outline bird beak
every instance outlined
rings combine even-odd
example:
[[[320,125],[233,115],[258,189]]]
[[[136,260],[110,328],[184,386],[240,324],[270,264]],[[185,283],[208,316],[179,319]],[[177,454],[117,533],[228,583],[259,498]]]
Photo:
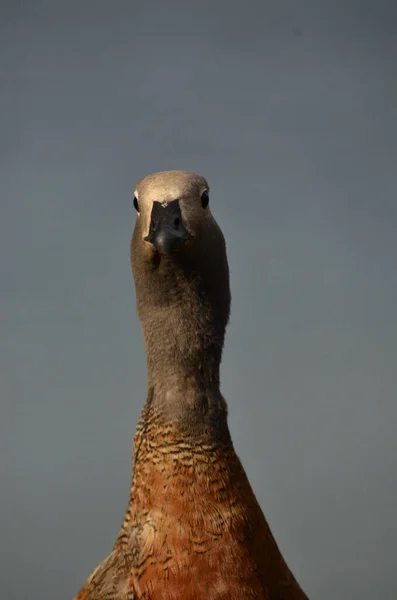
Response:
[[[151,215],[149,233],[143,240],[150,243],[162,254],[169,254],[181,243],[188,237],[188,233],[183,223],[181,212],[178,199],[164,204],[154,200]]]

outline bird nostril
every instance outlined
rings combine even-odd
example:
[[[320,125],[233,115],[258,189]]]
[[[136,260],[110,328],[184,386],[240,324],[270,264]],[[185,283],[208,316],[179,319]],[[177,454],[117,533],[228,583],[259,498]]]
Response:
[[[178,229],[180,224],[180,220],[179,217],[176,217],[174,220],[174,228],[177,229]]]

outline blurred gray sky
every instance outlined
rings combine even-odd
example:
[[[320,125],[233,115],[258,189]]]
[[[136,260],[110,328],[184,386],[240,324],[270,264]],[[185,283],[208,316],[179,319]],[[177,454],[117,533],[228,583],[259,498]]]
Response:
[[[230,424],[235,444],[285,557],[311,600],[394,600],[397,596],[396,456],[397,276],[397,137],[397,10],[395,2],[259,0],[233,4],[226,1],[15,1],[2,1],[0,9],[0,199],[1,539],[1,595],[11,600],[71,600],[92,569],[111,550],[127,504],[131,473],[132,436],[146,394],[145,360],[129,263],[129,239],[135,221],[131,195],[136,181],[151,171],[186,168],[206,176],[211,184],[211,208],[226,234],[231,269],[233,304],[222,371],[223,391],[230,408]]]

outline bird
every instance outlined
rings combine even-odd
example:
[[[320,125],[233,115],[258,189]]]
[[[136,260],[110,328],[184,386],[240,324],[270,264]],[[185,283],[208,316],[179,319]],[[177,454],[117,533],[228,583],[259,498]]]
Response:
[[[187,171],[164,171],[149,175],[137,182],[132,203],[137,213],[130,246],[130,256],[136,295],[136,307],[143,334],[147,367],[147,395],[134,436],[133,469],[129,502],[120,530],[111,552],[90,575],[74,600],[308,600],[282,555],[234,447],[229,428],[227,403],[220,390],[220,367],[231,304],[230,281],[225,238],[211,211],[209,186],[205,178]]]

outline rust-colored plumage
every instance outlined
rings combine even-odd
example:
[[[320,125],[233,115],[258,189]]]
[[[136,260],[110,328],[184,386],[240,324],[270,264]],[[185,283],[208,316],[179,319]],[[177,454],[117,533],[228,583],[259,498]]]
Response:
[[[138,313],[142,324],[146,348],[148,369],[148,397],[137,428],[134,447],[134,465],[130,500],[120,532],[111,553],[90,576],[74,600],[246,600],[253,598],[264,600],[308,600],[284,561],[233,447],[227,423],[227,407],[219,389],[219,368],[230,307],[229,277],[224,239],[207,206],[208,183],[195,174],[175,171],[156,174],[144,179],[138,184],[134,203],[139,213],[131,245],[131,256],[136,289]]]

